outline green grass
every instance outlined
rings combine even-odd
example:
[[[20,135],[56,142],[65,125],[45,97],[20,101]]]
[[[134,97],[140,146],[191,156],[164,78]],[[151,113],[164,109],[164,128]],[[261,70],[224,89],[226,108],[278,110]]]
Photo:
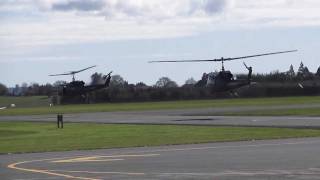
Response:
[[[111,148],[127,147],[150,146],[177,144],[202,143],[226,141],[234,141],[258,139],[269,139],[320,136],[320,130],[276,128],[260,128],[238,127],[216,127],[194,126],[162,125],[118,125],[96,124],[70,123],[65,124],[65,129],[57,129],[55,123],[42,123],[20,122],[0,122],[0,153],[40,152],[49,151],[81,150],[88,149]]]
[[[65,105],[50,107],[46,106],[42,107],[22,108],[13,108],[4,110],[0,110],[0,115],[26,115],[45,114],[68,113],[98,112],[119,111],[133,111],[150,110],[173,109],[203,108],[215,107],[248,106],[266,106],[279,105],[302,104],[320,104],[320,96],[311,96],[309,97],[292,97],[270,98],[243,98],[232,99],[210,100],[190,100],[178,101],[156,102],[129,103],[116,103],[94,104],[70,105]]]
[[[0,107],[5,107],[11,105],[9,104],[14,104],[18,107],[41,107],[48,106],[50,103],[50,98],[49,98],[46,96],[34,96],[22,97],[4,96],[0,96]]]

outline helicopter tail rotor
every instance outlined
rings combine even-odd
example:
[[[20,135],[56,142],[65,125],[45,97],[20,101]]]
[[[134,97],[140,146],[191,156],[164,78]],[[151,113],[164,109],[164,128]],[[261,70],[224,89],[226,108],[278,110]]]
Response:
[[[247,80],[248,80],[248,84],[251,84],[252,76],[252,67],[251,66],[247,66],[247,65],[244,61],[243,63],[245,67],[248,71],[248,75]]]
[[[247,69],[248,67],[244,61],[243,64]]]
[[[113,71],[110,71],[108,74],[103,76],[104,79],[111,77],[111,75]]]
[[[111,71],[106,75],[104,77],[105,80],[106,78],[105,82],[105,86],[108,87],[110,83],[111,79],[111,75],[113,71]]]

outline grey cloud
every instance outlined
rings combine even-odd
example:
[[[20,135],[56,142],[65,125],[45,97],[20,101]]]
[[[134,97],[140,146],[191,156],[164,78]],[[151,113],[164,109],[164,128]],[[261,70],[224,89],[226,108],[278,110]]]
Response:
[[[21,3],[25,3],[27,1],[17,0],[1,0],[0,2],[0,6],[3,5],[13,5]]]
[[[135,6],[132,4],[128,4],[127,2],[123,1],[119,1],[116,6],[116,10],[117,9],[124,13],[125,14],[129,15],[130,16],[142,16],[145,12],[146,10],[147,12],[147,9],[143,9],[140,7]]]
[[[67,2],[63,2],[57,3],[52,4],[51,10],[58,11],[68,11],[72,10],[83,11],[98,11],[102,12],[100,14],[105,16],[112,17],[117,13],[122,13],[128,16],[140,16],[143,14],[143,10],[141,8],[127,0],[118,0],[113,3],[110,2],[106,0],[68,0]]]
[[[189,3],[189,11],[185,14],[190,15],[192,15],[200,11],[201,11],[208,15],[212,15],[217,14],[223,12],[226,7],[228,3],[228,0],[190,0]]]
[[[21,10],[22,9],[23,9],[34,6],[36,5],[36,1],[34,0],[0,0],[0,8],[6,7],[7,8],[13,9],[16,8]]]
[[[225,8],[229,0],[182,0],[172,4],[168,4],[169,1],[165,1],[159,0],[159,2],[153,3],[138,3],[133,0],[117,0],[113,1],[105,0],[67,0],[67,1],[52,3],[50,9],[54,11],[84,11],[86,12],[97,11],[99,12],[94,14],[104,16],[109,19],[120,17],[127,17],[134,18],[140,20],[146,19],[155,21],[172,19],[180,17],[189,17],[199,13],[203,13],[209,16],[221,13]],[[168,11],[167,12],[166,7],[168,7]]]
[[[69,0],[69,1],[62,3],[56,3],[52,5],[52,10],[63,11],[77,10],[80,11],[91,11],[100,10],[104,8],[105,4],[106,3],[102,0]]]
[[[204,3],[204,7],[203,7],[205,12],[208,14],[214,14],[222,12],[225,8],[227,4],[226,0],[206,0]]]

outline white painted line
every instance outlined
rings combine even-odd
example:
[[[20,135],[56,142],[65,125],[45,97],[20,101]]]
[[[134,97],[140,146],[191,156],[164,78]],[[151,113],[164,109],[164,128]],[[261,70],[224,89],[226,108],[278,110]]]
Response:
[[[160,154],[145,154],[148,153],[164,152],[187,151],[199,150],[218,149],[230,149],[250,147],[255,148],[269,146],[277,146],[292,145],[311,144],[320,143],[320,141],[319,140],[309,141],[302,141],[298,142],[289,142],[281,143],[283,142],[275,143],[252,144],[240,145],[218,146],[195,147],[183,148],[177,148],[159,149],[139,151],[131,152],[136,154],[122,154],[104,155],[85,157],[84,156],[75,158],[76,157],[70,157],[45,159],[20,162],[8,165],[8,168],[37,173],[47,174],[50,175],[63,177],[68,178],[87,180],[98,180],[98,179],[82,177],[73,176],[65,174],[59,173],[54,173],[54,170],[50,170],[42,169],[44,170],[34,169],[29,169],[25,168],[17,167],[19,165],[36,162],[51,161],[58,160],[56,161],[69,159],[69,161],[82,162],[78,159],[86,161],[90,160],[90,158],[94,157],[93,159],[94,161],[94,158],[117,158],[121,159],[127,157],[148,157],[157,156]],[[124,174],[129,173],[127,172],[104,172],[107,173],[111,173],[118,174],[122,173]],[[142,173],[137,173],[138,175],[142,175]],[[88,170],[87,173],[91,173]],[[100,173],[98,172],[92,172],[95,173]]]
[[[211,173],[155,173],[153,174],[164,175],[179,175],[198,176],[254,176],[265,175],[269,176],[274,175],[320,175],[320,173],[318,172],[313,172],[309,170],[261,170],[253,171],[255,170],[249,171],[251,170],[247,171],[227,171]]]
[[[232,149],[236,148],[253,147],[257,147],[274,146],[293,145],[307,144],[311,144],[320,143],[319,139],[318,141],[305,141],[297,142],[275,143],[257,144],[239,145],[221,146],[217,146],[199,147],[181,148],[163,149],[149,150],[141,151],[137,151],[134,153],[151,153],[162,152],[185,151],[198,150],[217,149],[221,149],[228,148],[226,149],[232,148]],[[258,142],[260,141],[255,141]]]

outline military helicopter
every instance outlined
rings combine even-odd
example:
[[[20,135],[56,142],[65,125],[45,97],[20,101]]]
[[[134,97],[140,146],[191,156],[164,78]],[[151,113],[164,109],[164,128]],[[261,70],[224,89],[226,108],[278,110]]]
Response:
[[[202,81],[206,81],[206,87],[210,88],[212,92],[225,92],[232,91],[241,87],[249,85],[253,82],[251,82],[252,71],[252,67],[248,67],[245,63],[243,63],[246,68],[248,71],[247,79],[234,79],[234,77],[230,70],[225,70],[224,66],[224,62],[227,61],[237,60],[263,56],[273,55],[287,53],[295,52],[298,50],[291,50],[289,51],[283,51],[275,52],[260,54],[245,56],[229,58],[212,59],[198,60],[185,60],[163,61],[149,61],[149,63],[164,63],[195,62],[220,62],[222,63],[222,67],[220,72],[212,72],[208,74],[206,74]]]
[[[66,96],[75,96],[79,95],[84,96],[86,95],[86,93],[100,89],[108,87],[111,79],[111,75],[112,71],[106,75],[104,75],[102,79],[103,81],[103,83],[99,84],[85,85],[85,82],[83,81],[79,81],[75,80],[75,74],[79,73],[92,68],[97,67],[95,66],[91,66],[80,70],[75,71],[71,71],[67,73],[57,74],[53,74],[48,76],[56,76],[71,75],[72,77],[72,81],[62,86],[62,91],[59,92],[59,95]]]

